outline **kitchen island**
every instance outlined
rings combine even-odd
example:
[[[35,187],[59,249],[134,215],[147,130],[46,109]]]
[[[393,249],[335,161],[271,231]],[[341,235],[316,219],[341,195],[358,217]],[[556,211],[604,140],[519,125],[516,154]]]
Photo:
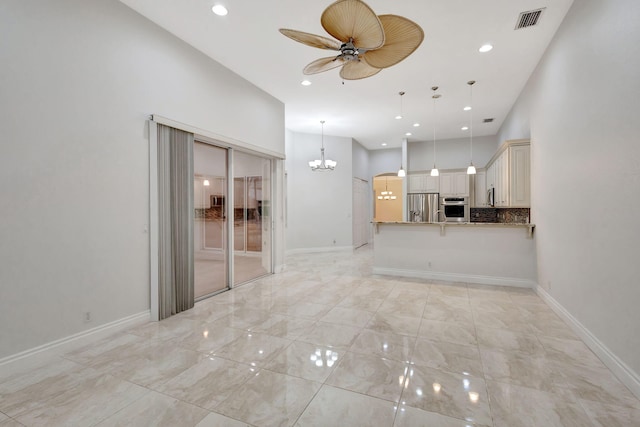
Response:
[[[498,223],[427,223],[405,222],[374,222],[374,254],[373,273],[378,274],[420,278],[445,281],[521,287],[536,287],[537,281],[534,224]]]

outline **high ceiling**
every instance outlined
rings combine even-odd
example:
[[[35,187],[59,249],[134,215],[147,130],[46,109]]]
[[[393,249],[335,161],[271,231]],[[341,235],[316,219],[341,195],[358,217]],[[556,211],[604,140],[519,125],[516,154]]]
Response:
[[[411,19],[422,27],[426,37],[417,51],[400,63],[366,79],[342,82],[337,69],[309,76],[302,75],[303,66],[318,58],[330,56],[331,52],[302,45],[280,34],[278,28],[290,28],[329,37],[320,24],[320,15],[333,0],[189,0],[120,0],[125,4],[284,103],[286,128],[295,132],[320,133],[320,120],[325,120],[325,134],[352,137],[369,149],[399,147],[404,137],[413,142],[432,140],[434,122],[438,140],[468,137],[468,132],[460,129],[469,123],[470,113],[462,109],[471,100],[467,81],[476,80],[473,90],[473,136],[492,135],[496,133],[560,24],[573,0],[368,0],[367,4],[378,14],[395,14]],[[515,30],[519,13],[546,7],[536,26]],[[222,18],[210,12],[213,4],[224,4],[230,13]],[[434,117],[431,86],[441,87]],[[478,52],[479,47],[488,42],[495,48],[486,54]],[[484,118],[495,118],[491,124],[482,123]],[[309,86],[300,85],[305,78],[313,83]],[[403,119],[395,120],[402,108]],[[401,102],[400,91],[405,92]]]

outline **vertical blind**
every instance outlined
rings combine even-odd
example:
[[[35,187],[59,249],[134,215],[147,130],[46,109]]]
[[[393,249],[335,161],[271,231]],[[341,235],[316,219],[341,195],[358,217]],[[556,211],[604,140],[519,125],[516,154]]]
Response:
[[[158,262],[158,299],[160,320],[189,309],[194,306],[194,273],[193,214],[194,210],[193,189],[193,156],[194,134],[159,124],[158,129],[158,205],[159,209]]]

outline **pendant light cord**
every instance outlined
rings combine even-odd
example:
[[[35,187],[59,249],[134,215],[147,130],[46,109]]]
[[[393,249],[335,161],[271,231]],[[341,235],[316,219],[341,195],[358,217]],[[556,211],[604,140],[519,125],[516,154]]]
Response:
[[[472,88],[474,83],[475,85],[475,80],[470,80],[468,84],[470,88],[470,122],[469,126],[470,134],[470,161],[472,165],[473,155],[473,99]]]

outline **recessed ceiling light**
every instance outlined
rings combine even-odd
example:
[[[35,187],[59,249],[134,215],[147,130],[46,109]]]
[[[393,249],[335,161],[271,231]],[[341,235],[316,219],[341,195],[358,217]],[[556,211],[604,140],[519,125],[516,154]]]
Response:
[[[470,106],[466,106],[462,109],[465,111],[468,111],[472,109],[472,107]]]
[[[301,85],[306,86],[310,86],[312,83],[308,80],[303,80],[301,83]]]
[[[464,126],[460,129],[464,131],[465,131],[469,129],[468,126]]]
[[[387,143],[383,143],[380,145],[384,146],[387,146]]]
[[[213,14],[214,13],[219,16],[226,16],[228,13],[228,11],[226,7],[222,5],[218,4],[217,4],[212,7]]]
[[[484,53],[491,51],[493,48],[494,47],[490,44],[485,44],[479,48],[479,52]]]
[[[413,134],[410,132],[405,133],[406,136],[410,136]]]
[[[401,115],[397,115],[396,117],[395,115],[395,119],[400,120],[398,119],[402,119],[402,116]]]
[[[413,126],[415,127],[419,127],[420,125],[420,123],[414,123]]]

